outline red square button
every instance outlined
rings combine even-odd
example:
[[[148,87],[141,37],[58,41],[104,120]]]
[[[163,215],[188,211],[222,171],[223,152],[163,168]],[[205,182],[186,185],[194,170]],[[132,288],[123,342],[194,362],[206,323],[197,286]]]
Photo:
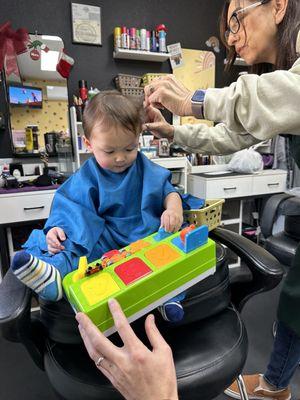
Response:
[[[125,285],[129,285],[129,284],[134,282],[151,273],[152,271],[141,259],[137,258],[133,258],[115,267],[114,271],[125,284]]]

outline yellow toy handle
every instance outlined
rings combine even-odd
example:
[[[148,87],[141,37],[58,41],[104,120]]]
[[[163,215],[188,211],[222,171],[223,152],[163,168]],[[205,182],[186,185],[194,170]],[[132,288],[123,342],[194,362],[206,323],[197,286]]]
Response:
[[[79,258],[78,268],[76,272],[73,276],[73,282],[79,281],[81,279],[85,276],[85,274],[88,264],[87,259],[88,258],[84,256]]]

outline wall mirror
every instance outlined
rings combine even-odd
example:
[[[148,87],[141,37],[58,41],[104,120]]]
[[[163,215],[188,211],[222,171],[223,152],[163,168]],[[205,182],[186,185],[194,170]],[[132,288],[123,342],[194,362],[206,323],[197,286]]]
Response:
[[[37,155],[45,149],[49,156],[57,156],[60,144],[64,145],[66,150],[71,151],[68,116],[68,103],[67,80],[56,71],[56,67],[60,53],[64,47],[61,37],[31,34],[27,52],[17,56],[17,62],[19,70],[19,76],[13,73],[6,77],[7,96],[10,115],[10,130],[14,156],[19,157],[33,157]]]

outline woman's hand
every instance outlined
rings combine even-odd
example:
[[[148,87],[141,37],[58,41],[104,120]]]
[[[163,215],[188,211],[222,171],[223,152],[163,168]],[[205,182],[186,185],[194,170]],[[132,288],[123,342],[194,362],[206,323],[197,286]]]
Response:
[[[111,382],[127,400],[148,400],[159,399],[178,400],[175,368],[171,349],[162,337],[155,324],[153,315],[148,316],[145,323],[145,327],[148,338],[152,347],[152,351],[147,348],[138,338],[133,331],[128,322],[117,301],[113,299],[109,301],[109,307],[119,334],[125,346],[120,348],[114,345],[109,339],[104,336],[85,314],[81,313],[76,314],[76,318],[79,323],[79,330],[87,350],[91,359],[95,361],[97,367]]]
[[[55,227],[50,229],[46,235],[46,240],[48,248],[48,252],[54,254],[56,254],[65,249],[65,247],[60,243],[66,240],[66,236],[64,231],[60,228],[59,227]]]
[[[181,82],[177,81],[174,75],[168,75],[165,77],[161,77],[154,80],[148,85],[144,88],[145,94],[145,106],[152,106],[158,108],[166,108],[173,113],[180,116],[189,116],[193,115],[192,113],[191,100],[193,93],[186,88]]]
[[[143,130],[147,130],[152,132],[154,136],[158,137],[159,138],[164,138],[173,139],[174,133],[174,127],[168,123],[167,122],[161,113],[158,109],[151,106],[150,106],[146,108],[147,120],[148,122],[143,126]]]

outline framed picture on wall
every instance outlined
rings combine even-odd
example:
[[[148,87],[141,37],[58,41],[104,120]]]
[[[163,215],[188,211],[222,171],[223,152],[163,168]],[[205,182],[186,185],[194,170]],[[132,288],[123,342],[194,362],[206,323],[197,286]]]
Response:
[[[71,3],[72,28],[73,40],[74,43],[90,44],[95,45],[102,45],[101,30],[101,8],[97,6],[86,5],[86,4]]]

